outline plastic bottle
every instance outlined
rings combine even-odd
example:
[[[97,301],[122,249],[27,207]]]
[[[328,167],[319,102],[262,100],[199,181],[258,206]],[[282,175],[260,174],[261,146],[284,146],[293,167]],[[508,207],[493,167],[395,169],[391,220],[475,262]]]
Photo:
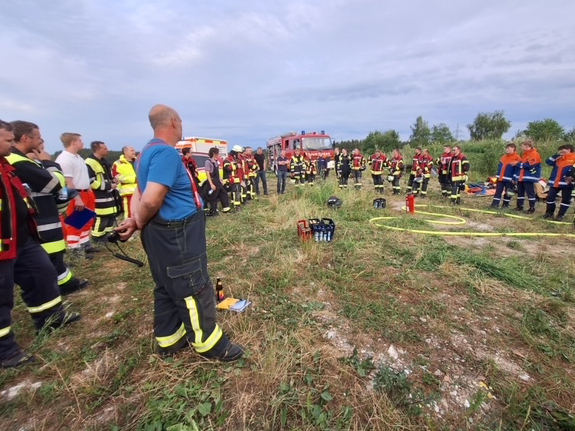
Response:
[[[68,198],[68,191],[67,187],[62,187],[60,191],[59,190],[58,198],[62,201],[66,201]]]

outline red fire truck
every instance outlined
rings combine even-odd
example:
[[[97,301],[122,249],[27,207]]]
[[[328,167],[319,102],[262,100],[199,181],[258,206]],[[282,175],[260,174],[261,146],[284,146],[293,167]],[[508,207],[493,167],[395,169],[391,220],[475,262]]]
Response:
[[[282,150],[286,150],[286,158],[292,158],[295,148],[299,148],[304,152],[306,156],[312,160],[317,160],[321,155],[326,159],[333,160],[334,152],[332,139],[323,130],[319,133],[315,132],[306,133],[304,130],[300,133],[294,132],[290,132],[268,139],[267,146],[269,161],[269,165],[273,167],[274,172],[277,172],[276,160]]]

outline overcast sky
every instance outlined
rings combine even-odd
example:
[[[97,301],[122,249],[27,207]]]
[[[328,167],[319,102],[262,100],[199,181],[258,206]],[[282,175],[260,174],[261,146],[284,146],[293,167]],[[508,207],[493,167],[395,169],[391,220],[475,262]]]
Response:
[[[184,135],[227,139],[232,144],[262,146],[268,138],[290,130],[325,131],[338,141],[364,137],[371,131],[396,129],[406,141],[417,116],[421,115],[431,125],[445,123],[462,138],[469,138],[467,127],[479,112],[503,111],[512,124],[509,136],[524,128],[529,121],[553,118],[569,130],[575,126],[575,2],[564,0],[455,1],[449,0],[286,0],[154,0],[4,0],[0,12],[0,120],[29,120],[39,124],[50,153],[62,148],[58,136],[65,131],[81,132],[85,142],[104,140],[112,150],[130,144],[140,150],[152,134],[146,115],[153,104],[164,103],[178,109],[184,121]]]

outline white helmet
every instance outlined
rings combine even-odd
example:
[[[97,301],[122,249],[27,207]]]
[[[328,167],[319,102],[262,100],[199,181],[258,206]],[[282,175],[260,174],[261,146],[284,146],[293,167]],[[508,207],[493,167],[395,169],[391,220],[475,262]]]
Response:
[[[240,153],[244,152],[244,148],[240,145],[234,145],[232,149],[232,151],[237,152],[235,153]]]

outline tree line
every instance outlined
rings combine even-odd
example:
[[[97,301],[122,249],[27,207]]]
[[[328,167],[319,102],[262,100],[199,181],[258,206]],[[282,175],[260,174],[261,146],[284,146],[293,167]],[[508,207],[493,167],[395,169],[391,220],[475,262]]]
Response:
[[[370,152],[378,149],[389,152],[396,148],[400,148],[407,145],[414,147],[423,147],[436,144],[443,145],[456,142],[456,139],[448,126],[444,122],[430,127],[428,122],[420,115],[410,128],[412,132],[408,141],[401,142],[398,131],[392,130],[370,132],[366,138],[335,142],[336,146],[350,150],[357,147],[363,152]],[[505,118],[504,111],[496,111],[489,113],[483,112],[479,113],[471,124],[467,125],[472,141],[480,141],[488,139],[501,139],[503,135],[511,129],[511,122]],[[529,122],[525,130],[518,130],[514,138],[530,138],[536,141],[556,141],[575,142],[575,127],[568,132],[555,120],[547,118],[542,120]]]

